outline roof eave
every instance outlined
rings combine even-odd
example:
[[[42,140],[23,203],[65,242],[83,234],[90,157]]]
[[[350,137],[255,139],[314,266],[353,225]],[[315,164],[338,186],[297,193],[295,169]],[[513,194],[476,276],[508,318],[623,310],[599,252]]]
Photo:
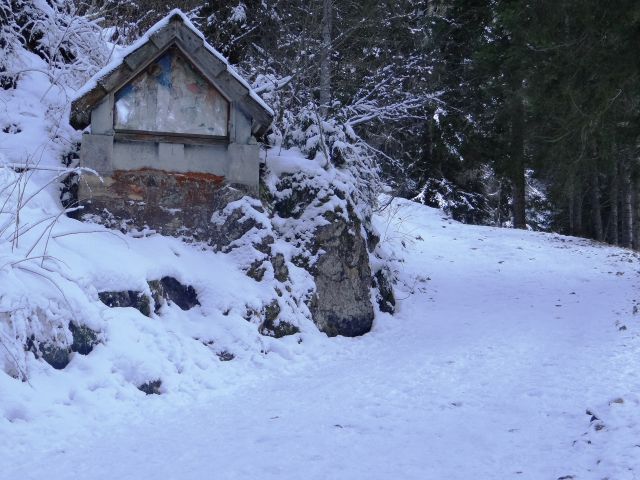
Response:
[[[135,76],[142,65],[146,63],[149,58],[155,58],[174,43],[191,52],[198,52],[201,48],[209,55],[208,60],[217,65],[215,79],[223,90],[232,90],[237,101],[252,118],[257,127],[252,129],[252,133],[257,136],[264,134],[271,126],[273,119],[273,112],[264,103],[261,99],[257,100],[246,82],[240,79],[238,74],[229,70],[229,65],[222,56],[205,42],[201,34],[185,23],[183,16],[179,13],[173,13],[164,26],[151,34],[147,40],[123,57],[120,63],[102,77],[98,79],[94,87],[72,102],[70,124],[77,129],[85,129],[90,123],[92,109],[105,97]],[[207,61],[206,57],[201,61]]]

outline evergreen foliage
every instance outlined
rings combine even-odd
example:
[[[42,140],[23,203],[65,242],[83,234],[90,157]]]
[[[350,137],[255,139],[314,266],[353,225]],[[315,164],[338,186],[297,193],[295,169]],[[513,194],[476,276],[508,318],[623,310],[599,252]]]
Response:
[[[640,30],[640,5],[630,0],[622,0],[610,5],[594,0],[419,0],[359,1],[246,0],[237,2],[180,0],[173,5],[155,0],[116,1],[112,0],[0,0],[0,87],[13,89],[21,74],[11,56],[17,45],[24,46],[51,64],[56,80],[79,84],[110,56],[107,44],[100,35],[118,43],[129,43],[171,8],[181,7],[203,31],[209,41],[227,56],[276,110],[276,121],[267,141],[272,147],[296,147],[327,168],[349,168],[357,178],[363,211],[371,209],[383,184],[391,186],[393,193],[441,208],[461,221],[525,228],[546,228],[640,249],[640,164],[638,160],[640,64],[636,59]]]

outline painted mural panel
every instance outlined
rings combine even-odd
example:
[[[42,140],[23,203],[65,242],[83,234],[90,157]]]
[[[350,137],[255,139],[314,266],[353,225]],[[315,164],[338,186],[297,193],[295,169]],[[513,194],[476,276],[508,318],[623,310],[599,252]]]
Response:
[[[177,49],[171,49],[155,61],[142,73],[116,93],[114,123],[115,129],[223,136],[227,136],[229,105],[226,99],[199,72],[198,73]]]

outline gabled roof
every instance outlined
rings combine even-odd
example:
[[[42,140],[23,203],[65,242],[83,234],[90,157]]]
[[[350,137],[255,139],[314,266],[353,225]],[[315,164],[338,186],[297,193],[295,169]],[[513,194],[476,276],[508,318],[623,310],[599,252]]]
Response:
[[[169,46],[176,45],[186,53],[201,71],[208,78],[241,109],[253,119],[252,130],[253,135],[262,135],[269,128],[275,112],[252,90],[250,86],[227,61],[222,54],[206,42],[203,35],[179,9],[175,9],[152,27],[138,40],[114,56],[110,63],[94,75],[74,96],[72,100],[70,124],[77,129],[84,129],[90,124],[91,112],[104,97],[121,87],[133,78],[144,67],[163,53]]]

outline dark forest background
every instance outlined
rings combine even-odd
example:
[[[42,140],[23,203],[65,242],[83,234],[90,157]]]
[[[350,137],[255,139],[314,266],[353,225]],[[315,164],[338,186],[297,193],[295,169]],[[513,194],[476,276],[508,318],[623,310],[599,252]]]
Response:
[[[0,49],[0,87],[14,88],[20,77],[13,74],[7,53],[16,41],[50,61],[71,64],[87,51],[74,48],[71,39],[45,43],[46,27],[38,18],[41,2],[58,16],[56,25],[67,32],[87,22],[99,23],[109,43],[128,44],[174,7],[181,8],[277,111],[273,131],[264,141],[273,146],[297,147],[310,158],[320,158],[338,169],[348,165],[360,172],[371,199],[381,190],[435,206],[463,222],[556,231],[640,250],[640,103],[640,3],[630,0],[603,2],[599,0],[386,0],[265,0],[225,1],[91,0],[0,0]]]

